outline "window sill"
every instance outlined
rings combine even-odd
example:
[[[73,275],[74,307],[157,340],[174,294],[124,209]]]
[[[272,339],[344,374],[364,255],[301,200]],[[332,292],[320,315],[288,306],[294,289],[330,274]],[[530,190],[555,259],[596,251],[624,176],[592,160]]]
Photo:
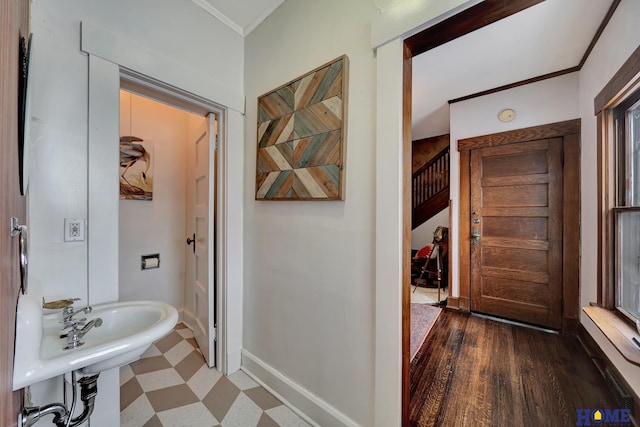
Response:
[[[589,317],[627,361],[633,364],[640,366],[640,348],[632,340],[633,337],[640,341],[640,337],[633,327],[619,317],[615,312],[600,307],[591,306],[582,308],[585,314]]]

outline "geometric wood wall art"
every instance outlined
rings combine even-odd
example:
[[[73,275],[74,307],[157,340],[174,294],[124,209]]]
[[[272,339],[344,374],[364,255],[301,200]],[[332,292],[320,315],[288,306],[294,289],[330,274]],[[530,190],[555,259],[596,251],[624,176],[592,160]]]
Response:
[[[344,55],[258,98],[256,200],[344,200],[344,172],[347,100],[348,57]]]

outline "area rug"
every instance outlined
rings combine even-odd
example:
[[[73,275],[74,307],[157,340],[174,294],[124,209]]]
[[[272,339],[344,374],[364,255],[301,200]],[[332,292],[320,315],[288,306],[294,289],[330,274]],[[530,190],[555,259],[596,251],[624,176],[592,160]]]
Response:
[[[417,287],[417,289],[412,285],[411,292],[411,303],[430,304],[435,304],[439,302],[443,301],[447,298],[448,294],[448,289],[443,287],[440,291],[440,301],[438,301],[438,292],[437,288]]]
[[[414,360],[413,359],[422,345],[427,335],[433,326],[439,315],[442,310],[440,307],[436,307],[432,305],[427,304],[411,303],[410,332],[410,360]]]

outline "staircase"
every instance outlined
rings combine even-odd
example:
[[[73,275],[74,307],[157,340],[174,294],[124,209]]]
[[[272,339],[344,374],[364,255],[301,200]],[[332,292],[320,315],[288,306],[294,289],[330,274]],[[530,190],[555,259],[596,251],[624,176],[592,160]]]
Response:
[[[449,156],[450,150],[448,144],[429,159],[413,173],[412,184],[412,229],[414,229],[444,209],[449,206]]]

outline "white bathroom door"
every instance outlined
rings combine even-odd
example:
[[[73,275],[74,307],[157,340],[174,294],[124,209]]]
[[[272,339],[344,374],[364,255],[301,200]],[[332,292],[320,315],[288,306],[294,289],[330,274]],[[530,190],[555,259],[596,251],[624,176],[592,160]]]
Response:
[[[194,336],[207,363],[210,367],[214,367],[216,363],[215,356],[216,352],[215,343],[216,338],[215,325],[215,189],[215,151],[214,147],[215,137],[215,118],[214,114],[210,114],[200,127],[188,150],[193,159],[187,164],[193,169],[188,176],[192,194],[189,208],[191,228],[187,241],[189,248],[187,252],[187,280],[191,281],[190,285],[194,326]]]

